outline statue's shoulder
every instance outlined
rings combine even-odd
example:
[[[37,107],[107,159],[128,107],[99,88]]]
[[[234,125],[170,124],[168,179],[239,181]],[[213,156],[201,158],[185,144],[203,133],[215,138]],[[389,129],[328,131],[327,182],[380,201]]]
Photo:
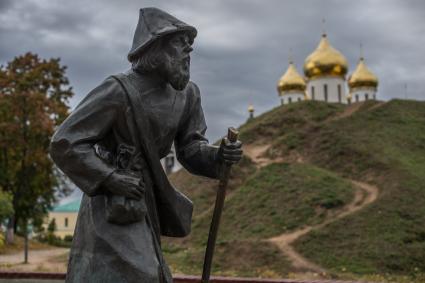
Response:
[[[112,76],[110,76],[104,80],[87,94],[82,101],[78,104],[76,108],[79,108],[88,105],[98,104],[105,105],[120,105],[125,102],[125,95],[124,91],[118,81]]]
[[[189,82],[186,87],[184,91],[185,91],[186,97],[187,95],[190,99],[194,99],[195,100],[200,98],[200,90],[198,86],[193,81],[189,81]]]

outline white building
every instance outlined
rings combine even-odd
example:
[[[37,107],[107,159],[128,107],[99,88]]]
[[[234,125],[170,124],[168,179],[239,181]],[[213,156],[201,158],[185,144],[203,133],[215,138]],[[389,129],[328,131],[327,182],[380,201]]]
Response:
[[[327,38],[326,34],[323,34],[318,46],[306,59],[304,65],[304,73],[307,79],[307,93],[311,100],[316,100],[337,103],[347,103],[346,88],[346,82],[345,77],[348,70],[348,63],[345,57],[337,50],[331,46]]]
[[[278,82],[277,89],[279,95],[281,99],[281,104],[289,104],[295,102],[301,101],[306,99],[306,83],[302,76],[298,73],[292,61],[290,61],[287,69],[283,76],[282,76]]]
[[[173,144],[171,149],[168,155],[160,160],[166,174],[168,175],[172,173],[177,171],[182,168],[182,165],[178,162],[175,149],[174,144]]]
[[[348,99],[352,102],[357,102],[369,100],[376,100],[376,95],[378,83],[378,78],[369,70],[364,61],[364,57],[361,57],[355,70],[351,75],[348,80],[349,90],[349,94]]]
[[[303,68],[305,79],[300,75],[294,66],[293,62],[290,62],[288,69],[279,81],[277,87],[279,95],[281,98],[281,104],[286,104],[299,101],[306,99],[322,101],[333,103],[340,103],[344,104],[354,102],[358,102],[370,99],[376,99],[376,95],[378,83],[378,79],[366,66],[362,57],[355,70],[348,80],[349,91],[347,94],[347,83],[346,76],[348,72],[348,63],[343,54],[332,46],[329,41],[326,34],[323,34],[321,39],[317,47],[305,60]]]

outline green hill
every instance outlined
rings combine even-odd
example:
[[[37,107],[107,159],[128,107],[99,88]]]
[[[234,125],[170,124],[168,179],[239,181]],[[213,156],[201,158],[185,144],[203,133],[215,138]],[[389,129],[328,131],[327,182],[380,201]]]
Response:
[[[310,101],[278,107],[248,122],[240,128],[242,141],[247,150],[261,145],[265,150],[258,159],[245,157],[234,169],[220,229],[213,269],[214,274],[246,276],[281,277],[294,272],[313,271],[299,266],[270,239],[309,228],[313,228],[290,245],[305,259],[327,271],[326,277],[355,278],[377,274],[390,277],[424,280],[425,260],[425,102],[393,100],[386,103],[372,101],[348,106]],[[203,257],[215,196],[215,181],[193,176],[182,170],[171,177],[172,181],[195,202],[195,210],[192,235],[184,239],[165,239],[163,244],[167,260],[175,272],[197,274],[201,273]],[[367,194],[354,185],[351,180],[361,181],[379,189],[379,196],[366,204]],[[264,166],[259,166],[259,159],[268,160]]]

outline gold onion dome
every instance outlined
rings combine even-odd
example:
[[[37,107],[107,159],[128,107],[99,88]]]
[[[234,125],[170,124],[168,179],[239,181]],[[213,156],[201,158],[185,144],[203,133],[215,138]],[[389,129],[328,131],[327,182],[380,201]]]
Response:
[[[361,57],[357,66],[355,70],[349,78],[348,80],[348,84],[350,88],[363,87],[371,87],[376,88],[378,85],[378,78],[369,70],[364,61],[364,57]]]
[[[293,62],[289,62],[289,65],[287,70],[278,82],[277,88],[280,96],[284,92],[290,92],[297,91],[304,92],[306,88],[306,84],[305,81],[301,75],[299,74],[294,65]]]
[[[323,34],[318,46],[306,59],[304,65],[304,72],[307,78],[311,79],[312,78],[323,76],[336,76],[344,78],[347,72],[348,68],[348,63],[345,57],[337,50],[331,46],[327,38],[326,34]]]

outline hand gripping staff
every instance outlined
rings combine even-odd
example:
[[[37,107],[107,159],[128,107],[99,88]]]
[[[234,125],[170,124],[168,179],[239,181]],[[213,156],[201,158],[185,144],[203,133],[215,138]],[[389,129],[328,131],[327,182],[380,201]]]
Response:
[[[230,174],[231,168],[231,164],[223,163],[223,170],[221,173],[219,183],[214,210],[209,233],[205,256],[204,261],[202,277],[202,283],[208,283],[210,278],[211,265],[214,252],[217,234],[220,222],[221,214],[223,209],[228,181]],[[232,127],[228,128],[228,133],[227,138],[230,143],[235,143],[237,140],[239,132]]]

